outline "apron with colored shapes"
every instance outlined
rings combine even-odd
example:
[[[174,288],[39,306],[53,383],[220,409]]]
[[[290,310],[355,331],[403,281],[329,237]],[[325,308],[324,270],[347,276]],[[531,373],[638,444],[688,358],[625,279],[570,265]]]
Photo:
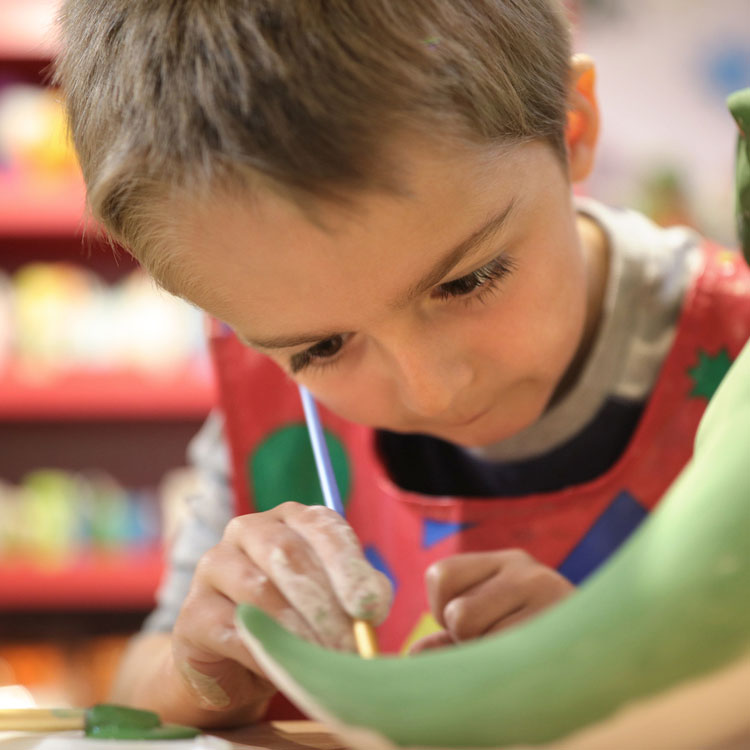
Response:
[[[739,254],[705,246],[702,266],[687,294],[674,341],[636,431],[623,455],[606,473],[591,481],[556,491],[518,497],[478,498],[421,496],[393,485],[377,454],[374,430],[345,421],[321,407],[321,415],[348,520],[356,531],[369,561],[388,576],[394,587],[394,604],[389,618],[377,631],[382,651],[399,651],[428,630],[430,621],[423,581],[424,570],[433,562],[459,552],[522,548],[542,563],[559,570],[577,584],[604,561],[646,517],[691,455],[694,435],[705,406],[750,334],[750,272]],[[242,345],[224,325],[215,324],[212,347],[233,464],[237,514],[267,510],[285,501],[323,503],[297,388],[272,361]]]

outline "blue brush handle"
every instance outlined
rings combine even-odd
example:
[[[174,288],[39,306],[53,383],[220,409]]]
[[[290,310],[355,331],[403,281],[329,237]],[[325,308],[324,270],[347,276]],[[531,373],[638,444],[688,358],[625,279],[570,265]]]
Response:
[[[326,506],[344,516],[344,511],[335,477],[316,404],[310,392],[303,385],[298,385],[314,456],[322,492]]]

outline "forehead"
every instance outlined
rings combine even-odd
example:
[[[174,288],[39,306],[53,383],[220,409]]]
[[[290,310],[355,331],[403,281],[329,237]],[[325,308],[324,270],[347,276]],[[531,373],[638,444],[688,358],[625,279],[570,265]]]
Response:
[[[484,150],[438,145],[408,144],[395,154],[394,163],[399,164],[398,192],[359,192],[347,205],[317,202],[312,212],[270,190],[224,197],[195,205],[182,205],[174,259],[190,282],[190,289],[180,290],[189,300],[243,332],[255,332],[261,337],[297,329],[353,330],[366,323],[367,315],[377,315],[377,300],[391,298],[417,280],[430,267],[430,261],[462,241],[511,200],[516,201],[546,179],[545,172],[555,168],[558,162],[546,144],[530,143],[510,149]]]

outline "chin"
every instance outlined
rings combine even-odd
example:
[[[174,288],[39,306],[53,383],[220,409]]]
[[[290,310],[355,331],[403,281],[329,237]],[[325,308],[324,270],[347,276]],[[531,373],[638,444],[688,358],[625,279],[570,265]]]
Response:
[[[447,441],[465,448],[478,448],[495,444],[512,436],[516,432],[507,430],[488,432],[485,430],[480,432],[478,431],[468,432],[461,434],[457,432],[451,435],[437,436]]]
[[[490,428],[471,425],[466,427],[449,428],[423,431],[424,434],[467,448],[474,448],[497,443],[513,435],[517,430],[507,428],[503,429],[499,427]]]
[[[424,428],[418,429],[399,426],[379,426],[374,428],[402,434],[425,435],[451,443],[466,448],[477,448],[497,443],[514,435],[528,425],[524,425],[516,429],[507,426],[488,428],[471,425],[466,427],[446,428]]]
[[[462,425],[420,424],[398,425],[370,424],[375,429],[381,429],[402,434],[419,434],[429,436],[467,448],[478,448],[498,443],[519,433],[538,420],[545,410],[548,399],[548,393],[541,397],[536,393],[532,399],[528,393],[521,409],[518,403],[521,399],[517,397],[515,407],[512,411],[500,406],[495,406],[469,424]]]
[[[501,423],[492,420],[492,412],[479,419],[476,423],[463,427],[443,430],[442,434],[434,433],[439,438],[466,448],[478,448],[496,444],[521,432],[535,422],[544,411],[544,407],[542,406],[537,409],[528,410],[525,414],[514,414],[512,419],[505,418]]]

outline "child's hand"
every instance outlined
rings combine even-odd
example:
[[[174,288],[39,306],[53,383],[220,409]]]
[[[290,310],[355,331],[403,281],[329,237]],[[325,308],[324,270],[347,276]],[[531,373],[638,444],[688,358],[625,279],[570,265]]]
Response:
[[[365,619],[377,624],[387,615],[392,593],[388,579],[368,564],[351,527],[338,514],[324,507],[286,503],[266,512],[237,517],[227,527],[221,542],[209,551],[198,564],[192,585],[175,626],[172,643],[175,666],[187,687],[204,709],[235,710],[237,701],[264,701],[274,690],[236,633],[233,617],[236,603],[254,603],[299,636],[334,649],[353,650],[352,617]]]
[[[522,550],[513,549],[489,552],[460,554],[435,563],[426,572],[427,593],[432,613],[445,630],[420,640],[411,649],[412,653],[479,637],[506,628],[532,616],[570,594],[576,588],[556,571],[543,565]]]

